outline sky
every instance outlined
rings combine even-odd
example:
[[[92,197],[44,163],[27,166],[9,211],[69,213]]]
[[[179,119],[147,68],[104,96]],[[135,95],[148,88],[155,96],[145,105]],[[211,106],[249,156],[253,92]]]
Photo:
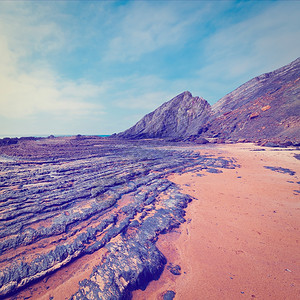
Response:
[[[0,8],[0,135],[15,136],[70,135],[76,134],[91,135],[111,134],[125,130],[133,125],[146,114],[184,91],[190,91],[193,95],[202,97],[212,104],[250,79],[263,73],[271,71],[291,62],[300,56],[300,1],[177,1],[70,1],[9,1],[1,0]]]

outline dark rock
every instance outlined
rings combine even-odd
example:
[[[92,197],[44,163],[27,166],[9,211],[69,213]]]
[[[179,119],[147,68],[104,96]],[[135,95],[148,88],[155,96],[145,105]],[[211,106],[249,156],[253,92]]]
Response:
[[[206,170],[207,172],[212,173],[223,173],[222,170],[216,169],[214,168],[210,168]]]
[[[283,147],[287,147],[294,146],[293,142],[291,141],[284,141],[280,142],[280,145]]]
[[[150,281],[154,279],[158,279],[164,267],[166,260],[162,254],[153,244],[148,242],[141,244],[137,242],[126,240],[120,241],[122,242],[107,245],[107,247],[110,251],[110,253],[103,264],[95,267],[94,270],[89,279],[86,279],[80,282],[80,287],[77,293],[72,296],[71,299],[83,299],[88,296],[91,299],[123,299],[130,294],[130,291],[139,288],[143,290],[145,289]],[[103,283],[100,288],[98,282],[100,277]]]
[[[273,171],[285,174],[288,174],[292,176],[296,174],[295,172],[287,168],[277,167],[268,166],[264,166],[264,168],[269,169]]]
[[[171,263],[167,266],[167,269],[174,275],[181,275],[181,267],[179,265],[175,265]]]
[[[294,154],[294,157],[298,160],[300,160],[300,154]]]
[[[281,144],[279,143],[271,142],[267,142],[263,144],[263,146],[268,147],[281,147]]]
[[[163,295],[163,300],[173,300],[176,294],[174,291],[170,290],[166,291]]]
[[[165,256],[155,247],[155,242],[160,234],[172,231],[185,221],[185,209],[192,198],[184,193],[173,183],[166,179],[169,174],[208,169],[234,168],[234,161],[218,158],[214,158],[191,151],[173,150],[162,147],[172,145],[163,141],[135,141],[105,139],[96,137],[72,138],[56,138],[47,139],[20,140],[17,144],[7,145],[0,148],[0,155],[13,158],[15,160],[0,162],[1,181],[0,206],[0,296],[5,296],[11,293],[16,294],[17,290],[45,276],[50,276],[57,269],[66,267],[69,263],[85,255],[91,254],[105,247],[107,251],[106,259],[97,265],[90,277],[82,281],[74,299],[119,299],[129,297],[132,290],[139,288],[145,288],[150,281],[159,277],[166,263]],[[98,275],[103,278],[104,288],[96,279]]]
[[[193,141],[197,144],[206,144],[210,142],[206,139],[204,138],[203,137],[202,139],[201,137],[196,139]]]
[[[10,145],[17,144],[19,140],[18,138],[11,138],[5,137],[7,138],[0,139],[0,146],[5,146]]]

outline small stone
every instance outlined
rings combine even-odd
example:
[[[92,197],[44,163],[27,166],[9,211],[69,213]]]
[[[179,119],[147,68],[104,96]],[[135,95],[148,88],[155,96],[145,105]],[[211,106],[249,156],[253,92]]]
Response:
[[[174,291],[170,290],[168,290],[163,296],[163,300],[173,300],[175,296],[176,293]]]
[[[197,144],[206,144],[210,142],[204,138],[199,138],[193,141]]]
[[[224,172],[220,170],[215,168],[209,168],[205,171],[211,173],[217,173],[215,174],[219,173],[223,173]]]
[[[181,275],[181,267],[178,265],[173,265],[171,262],[167,267],[168,270],[174,275]]]

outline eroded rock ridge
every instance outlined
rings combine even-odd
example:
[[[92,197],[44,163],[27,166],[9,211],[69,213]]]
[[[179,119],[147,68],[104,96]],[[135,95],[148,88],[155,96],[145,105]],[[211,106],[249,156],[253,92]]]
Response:
[[[212,157],[186,150],[177,149],[164,141],[131,142],[95,137],[72,137],[21,141],[16,144],[0,147],[0,156],[6,158],[0,161],[0,279],[0,295],[4,296],[14,293],[19,289],[45,276],[51,276],[53,271],[63,268],[67,268],[69,263],[86,255],[105,249],[105,255],[101,263],[95,265],[92,273],[78,284],[78,291],[70,299],[127,299],[133,289],[145,288],[149,281],[158,278],[166,263],[166,259],[154,244],[158,235],[172,230],[184,222],[184,209],[192,199],[181,192],[177,186],[168,180],[168,174],[175,173],[234,167],[233,161]]]

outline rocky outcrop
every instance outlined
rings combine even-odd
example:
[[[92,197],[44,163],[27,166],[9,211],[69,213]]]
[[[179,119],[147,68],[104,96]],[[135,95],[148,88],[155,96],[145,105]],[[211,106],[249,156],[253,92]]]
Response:
[[[135,138],[180,138],[198,134],[201,127],[208,119],[211,112],[211,108],[208,102],[202,98],[192,96],[190,92],[186,91],[160,106],[159,108],[143,117],[138,123],[129,129],[119,134],[118,137]]]
[[[274,71],[254,78],[219,100],[212,108],[213,113],[209,121],[206,125],[206,129],[205,135],[211,137],[216,136],[237,141],[239,139],[246,139],[252,141],[256,141],[262,139],[276,139],[280,142],[287,140],[298,141],[300,129],[300,57],[298,59],[286,66]]]
[[[79,290],[70,298],[75,299],[125,299],[134,289],[145,288],[149,281],[158,278],[166,263],[165,257],[157,248],[155,243],[159,235],[171,231],[185,221],[185,208],[193,198],[182,193],[178,187],[167,179],[168,174],[234,167],[234,162],[221,158],[215,158],[190,151],[175,150],[169,149],[173,144],[162,141],[129,141],[80,136],[82,137],[53,138],[34,140],[21,140],[16,144],[0,147],[0,156],[7,157],[0,162],[0,297],[16,293],[18,289],[51,274],[58,269],[65,268],[73,261],[102,250],[106,250],[105,258],[94,267],[93,272],[79,283]]]
[[[6,146],[16,144],[20,141],[28,141],[33,140],[37,140],[40,138],[34,137],[22,137],[18,138],[16,137],[12,138],[6,137],[1,139],[0,140],[0,146]]]
[[[18,138],[7,138],[9,137],[1,139],[0,140],[0,146],[5,146],[15,144],[19,143],[18,142]]]
[[[165,138],[199,140],[199,137],[206,138],[216,138],[220,141],[230,140],[235,141],[270,141],[281,146],[287,143],[297,146],[300,142],[300,57],[293,62],[272,72],[261,75],[252,79],[221,99],[211,107],[203,98],[194,97],[188,92],[184,92],[161,106],[153,112],[147,115],[134,126],[119,135],[119,137],[130,138]]]

